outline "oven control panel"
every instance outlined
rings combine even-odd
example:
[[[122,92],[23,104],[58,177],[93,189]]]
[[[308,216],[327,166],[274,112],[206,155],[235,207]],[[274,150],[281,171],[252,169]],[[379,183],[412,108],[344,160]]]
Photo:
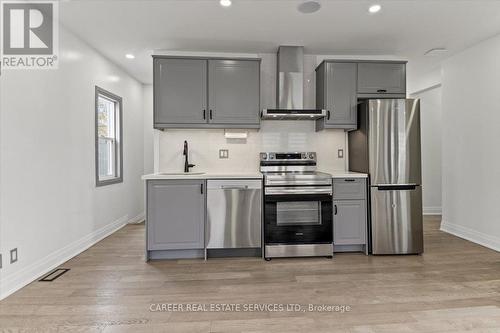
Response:
[[[303,160],[316,161],[316,152],[294,152],[290,153],[282,152],[260,152],[260,161],[294,161]]]

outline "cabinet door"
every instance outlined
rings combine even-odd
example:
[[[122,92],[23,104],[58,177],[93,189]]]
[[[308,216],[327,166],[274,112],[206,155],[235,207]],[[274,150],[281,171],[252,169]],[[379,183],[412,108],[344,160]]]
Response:
[[[159,180],[157,181],[148,181],[147,198],[147,212],[148,250],[193,249],[204,249],[204,243],[205,197],[204,181],[192,180]]]
[[[366,231],[367,223],[366,200],[334,200],[334,245],[351,245],[366,244]]]
[[[358,93],[363,94],[404,94],[406,91],[406,82],[405,63],[358,63]]]
[[[209,122],[216,124],[259,124],[260,118],[260,62],[251,60],[209,60]]]
[[[207,61],[198,59],[164,59],[158,58],[154,60],[154,119],[155,127],[161,127],[161,124],[193,124],[206,123],[207,113]]]
[[[325,123],[327,127],[330,125],[351,125],[356,126],[357,112],[357,94],[356,87],[357,73],[356,75],[357,67],[356,63],[327,63],[326,68],[326,108],[328,112]]]

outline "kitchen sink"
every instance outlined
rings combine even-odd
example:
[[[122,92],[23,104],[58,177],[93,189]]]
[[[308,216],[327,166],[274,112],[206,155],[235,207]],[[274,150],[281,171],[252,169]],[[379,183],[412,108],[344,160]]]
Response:
[[[187,172],[189,173],[183,172],[161,172],[158,174],[162,175],[171,176],[188,176],[192,175],[192,176],[205,174],[205,172]]]

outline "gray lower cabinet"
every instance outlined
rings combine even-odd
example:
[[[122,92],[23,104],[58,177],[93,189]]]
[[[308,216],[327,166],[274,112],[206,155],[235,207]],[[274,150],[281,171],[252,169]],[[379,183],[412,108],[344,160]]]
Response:
[[[195,59],[159,58],[154,60],[154,127],[159,128],[171,126],[177,126],[189,124],[205,124],[207,120],[207,64],[206,60]]]
[[[402,94],[403,96],[406,92],[406,64],[403,62],[364,62],[362,63],[358,63],[358,77],[357,81],[358,93],[362,95],[366,95],[376,97],[383,97],[386,95]]]
[[[147,180],[147,242],[148,258],[150,258],[150,251],[181,250],[199,250],[204,248],[205,202],[205,180]]]
[[[260,122],[260,75],[259,62],[250,60],[208,60],[209,68],[209,123],[218,124],[237,124],[241,125],[245,124],[258,126]]]
[[[362,245],[366,244],[366,226],[367,222],[366,205],[366,200],[334,200],[334,245]]]
[[[367,253],[367,225],[368,223],[366,178],[335,178],[333,181],[333,200],[334,210],[333,223],[334,252],[341,252],[362,251]]]
[[[320,119],[316,122],[316,129],[330,128],[355,129],[357,125],[357,64],[346,62],[323,62],[316,70],[316,107],[327,110],[327,117]]]
[[[160,129],[171,128],[260,128],[260,59],[220,59],[198,58],[178,58],[155,56],[153,61],[154,65],[154,128]]]

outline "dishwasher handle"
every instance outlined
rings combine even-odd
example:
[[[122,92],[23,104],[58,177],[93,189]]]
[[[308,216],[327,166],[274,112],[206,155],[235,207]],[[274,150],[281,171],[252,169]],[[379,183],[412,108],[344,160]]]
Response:
[[[262,190],[262,179],[230,179],[212,180],[208,179],[207,182],[207,189],[211,191],[238,190],[242,191],[251,190]]]
[[[248,189],[248,185],[221,185],[220,188],[224,190],[246,190]]]

